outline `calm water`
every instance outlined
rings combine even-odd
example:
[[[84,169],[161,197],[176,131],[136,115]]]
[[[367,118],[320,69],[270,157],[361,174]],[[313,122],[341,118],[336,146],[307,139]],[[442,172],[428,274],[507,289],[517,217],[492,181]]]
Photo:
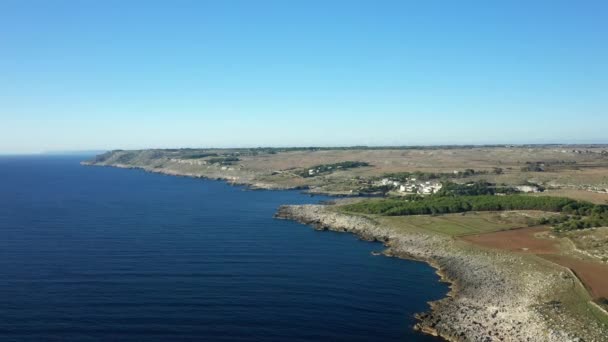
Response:
[[[319,232],[294,222],[272,219],[275,209],[283,203],[314,203],[324,199],[287,191],[248,191],[219,182],[148,174],[141,171],[79,166],[80,157],[0,157],[0,341],[7,341],[295,341],[437,341],[412,331],[413,313],[427,310],[427,301],[441,298],[448,290],[426,264],[369,255],[371,251],[382,249],[381,244],[359,241],[350,234]]]

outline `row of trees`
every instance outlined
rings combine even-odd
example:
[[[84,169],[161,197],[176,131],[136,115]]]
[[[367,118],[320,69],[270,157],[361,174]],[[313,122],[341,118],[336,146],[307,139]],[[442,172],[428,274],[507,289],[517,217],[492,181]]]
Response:
[[[419,181],[440,180],[455,179],[464,178],[476,175],[484,175],[490,172],[483,170],[466,169],[463,171],[446,173],[438,172],[424,172],[420,171],[408,172],[402,172],[388,173],[384,174],[381,178],[386,178],[397,181],[405,182],[413,178]],[[499,174],[504,171],[500,168],[494,168],[493,173]]]
[[[304,170],[300,170],[297,174],[303,177],[313,177],[321,174],[325,174],[340,170],[350,169],[359,167],[370,166],[370,164],[366,162],[356,161],[346,161],[342,162],[328,164],[322,164],[314,166]],[[309,170],[313,170],[313,173],[309,172]]]
[[[199,159],[209,157],[216,157],[220,156],[216,153],[206,152],[202,152],[204,153],[197,153],[193,154],[185,155],[180,158],[184,159]]]
[[[208,163],[213,164],[227,165],[231,165],[241,160],[237,157],[218,157],[216,158],[210,158],[206,160]]]
[[[483,195],[506,194],[514,194],[520,191],[515,188],[507,186],[501,186],[484,181],[471,182],[463,184],[451,182],[442,182],[442,188],[433,196],[438,196],[442,197],[449,196],[474,196]]]
[[[456,213],[471,211],[490,211],[513,210],[538,210],[556,212],[565,212],[565,208],[573,208],[578,206],[577,201],[567,198],[543,196],[538,197],[521,195],[495,196],[491,195],[480,195],[476,196],[457,196],[453,197],[437,196],[426,197],[418,200],[389,199],[365,201],[348,205],[343,208],[348,211],[391,216],[406,215],[424,215],[433,214]]]

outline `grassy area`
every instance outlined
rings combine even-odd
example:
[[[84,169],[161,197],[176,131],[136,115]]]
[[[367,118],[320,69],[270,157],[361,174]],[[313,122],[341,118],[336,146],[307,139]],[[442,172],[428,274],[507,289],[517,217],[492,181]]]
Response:
[[[568,238],[574,245],[578,249],[584,251],[590,256],[596,259],[604,262],[608,262],[608,227],[601,228],[584,230],[580,230],[565,232],[559,235],[562,237]]]
[[[452,236],[460,236],[492,232],[506,230],[515,228],[526,227],[535,222],[537,218],[546,214],[542,212],[528,211],[512,211],[508,212],[471,212],[464,214],[448,214],[437,216],[422,215],[406,216],[386,216],[368,215],[381,224],[390,226],[396,229],[403,230],[435,233]]]
[[[540,211],[510,211],[506,212],[469,212],[464,215],[460,214],[448,214],[437,216],[420,215],[412,216],[391,216],[365,215],[375,220],[380,224],[388,226],[396,230],[439,234],[457,237],[466,235],[487,233],[524,227],[530,222],[534,222],[537,218],[548,214]],[[608,329],[608,316],[591,303],[592,298],[586,289],[578,280],[574,280],[571,287],[561,287],[547,290],[539,311],[548,319],[554,321],[556,325],[562,325],[566,322],[561,319],[565,313],[575,313],[570,317],[575,317],[575,322],[568,322],[570,325],[569,330],[578,332],[584,335],[585,322],[593,321],[598,323],[604,329]],[[547,266],[554,268],[554,264],[530,255],[533,260],[540,261],[539,267],[543,268]]]
[[[589,320],[595,321],[603,327],[603,329],[608,329],[608,316],[594,305],[592,303],[592,299],[588,291],[577,277],[573,283],[571,289],[553,289],[553,291],[548,291],[546,296],[552,296],[558,300],[558,304],[564,311],[574,313],[571,317],[578,317],[583,322]],[[549,316],[553,316],[553,319],[558,319],[560,312],[548,312]]]
[[[566,197],[578,200],[591,202],[597,204],[608,204],[608,193],[601,193],[584,190],[572,189],[558,189],[554,190],[548,190],[542,193],[529,194],[535,196],[544,195],[542,196],[547,196]]]

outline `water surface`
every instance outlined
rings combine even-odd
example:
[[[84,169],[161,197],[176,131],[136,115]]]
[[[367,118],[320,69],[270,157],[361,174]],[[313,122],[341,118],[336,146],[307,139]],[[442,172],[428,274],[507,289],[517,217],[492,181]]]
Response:
[[[314,203],[327,198],[307,196],[293,191],[249,191],[220,182],[158,175],[135,170],[79,166],[80,157],[0,157],[0,341],[396,341],[437,341],[433,338],[412,331],[413,313],[428,310],[427,301],[441,298],[448,291],[430,267],[422,263],[369,255],[371,251],[383,249],[380,244],[360,241],[350,234],[316,231],[294,222],[272,219],[273,214],[280,204]]]

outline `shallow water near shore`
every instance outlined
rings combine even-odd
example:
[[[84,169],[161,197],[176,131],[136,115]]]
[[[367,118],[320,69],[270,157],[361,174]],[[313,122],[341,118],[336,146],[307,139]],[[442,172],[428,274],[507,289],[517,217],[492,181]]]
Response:
[[[295,191],[250,191],[221,182],[147,173],[142,171],[78,165],[83,156],[40,156],[36,157],[0,157],[0,341],[181,341],[434,341],[438,339],[412,331],[414,313],[428,310],[427,301],[443,298],[448,290],[431,267],[423,263],[370,255],[384,247],[380,244],[361,241],[351,234],[315,231],[295,222],[273,219],[273,214],[281,204],[317,203],[329,198],[321,196],[311,197]]]

